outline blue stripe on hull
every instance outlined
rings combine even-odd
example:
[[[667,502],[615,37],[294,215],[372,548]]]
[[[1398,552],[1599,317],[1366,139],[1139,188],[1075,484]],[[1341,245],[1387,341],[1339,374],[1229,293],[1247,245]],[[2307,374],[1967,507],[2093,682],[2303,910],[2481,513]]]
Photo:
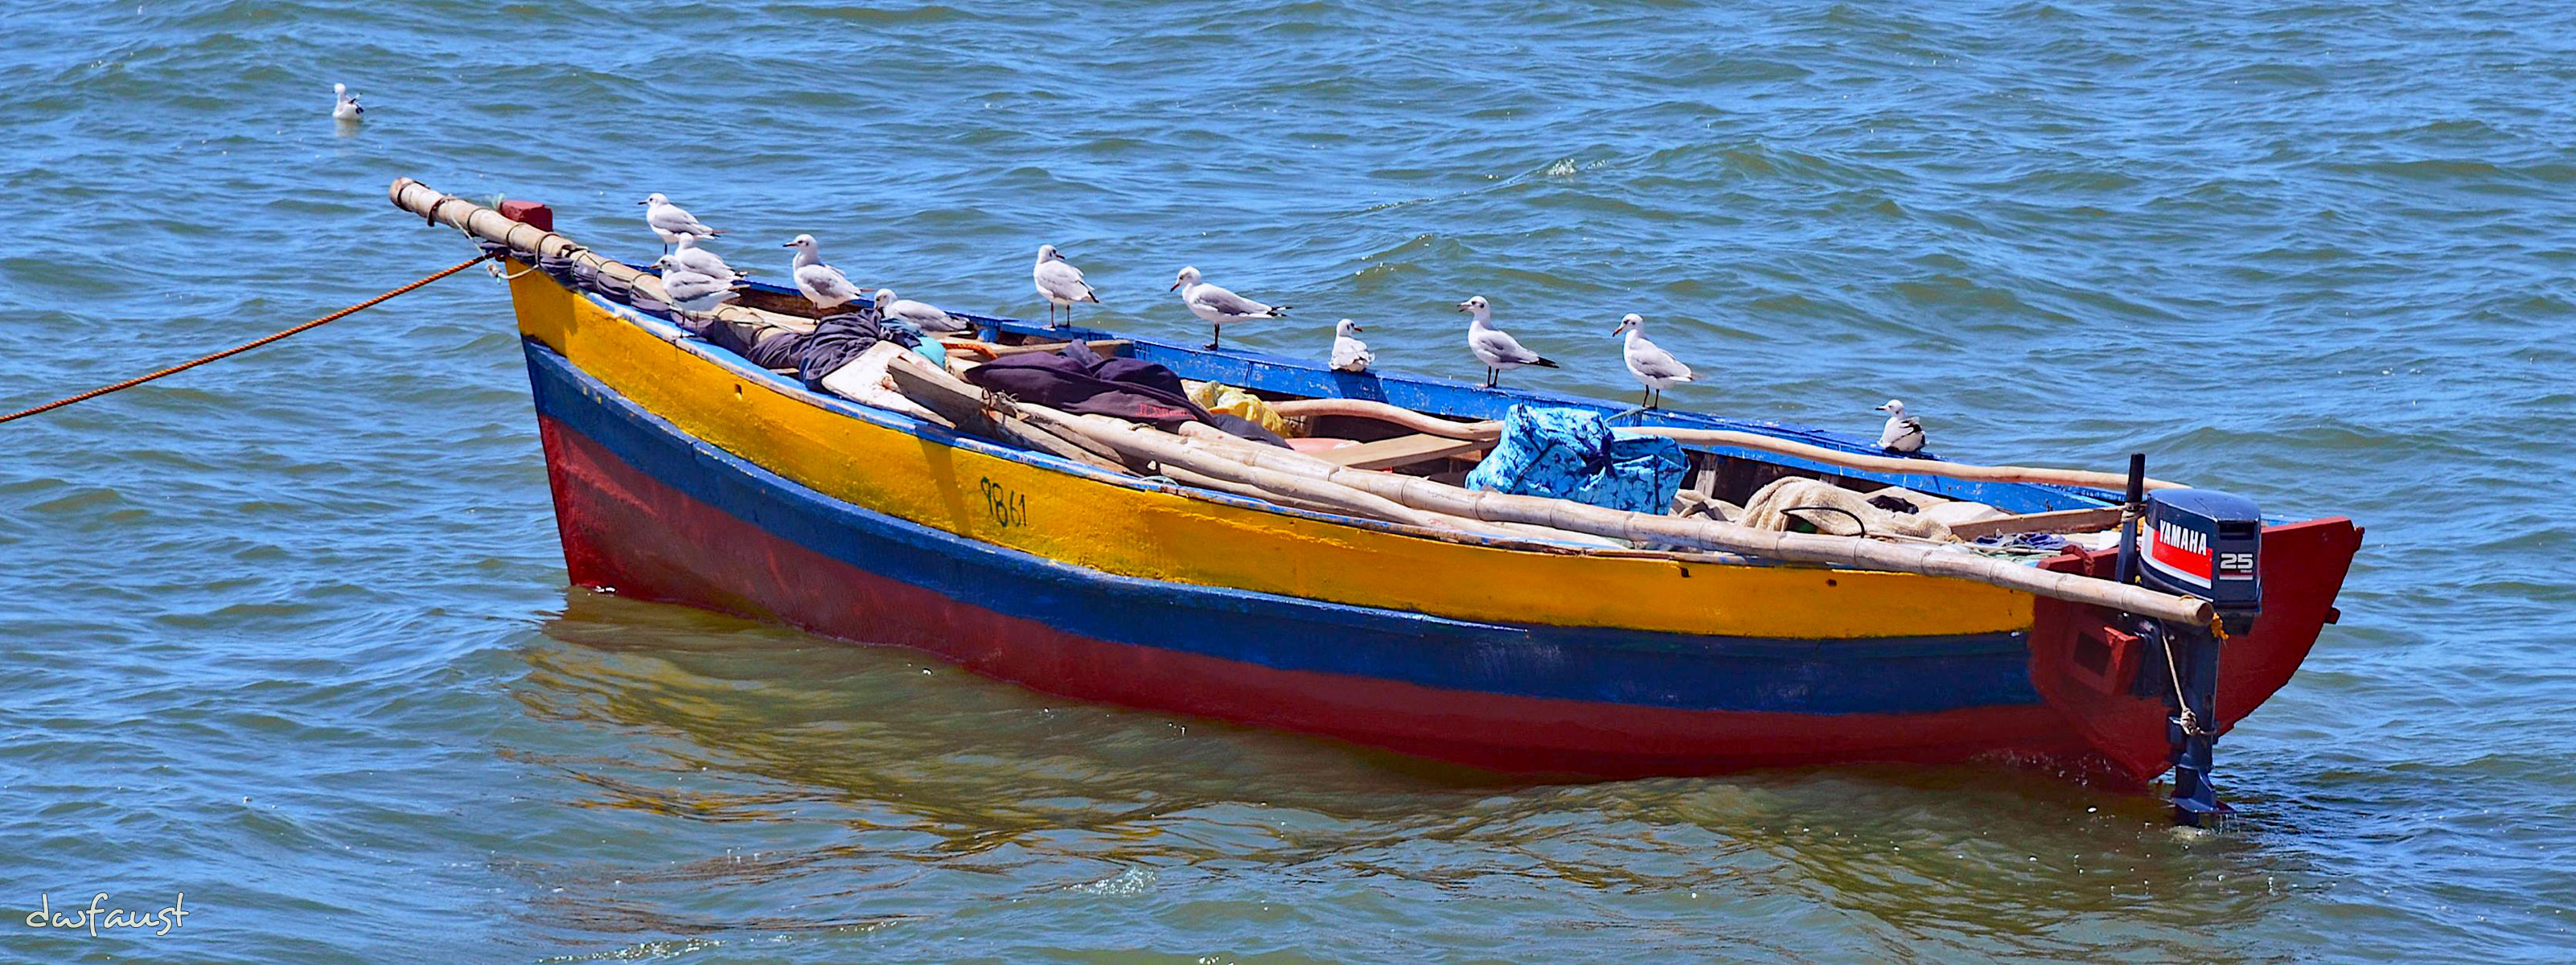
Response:
[[[1102,640],[1161,648],[1282,669],[1374,677],[1439,688],[1681,709],[1797,713],[1918,713],[2041,702],[2029,681],[2023,633],[1827,641],[1699,636],[1604,629],[1492,624],[1099,573],[951,534],[833,499],[703,443],[621,397],[539,342],[526,342],[536,409],[670,488],[817,553],[997,612]]]

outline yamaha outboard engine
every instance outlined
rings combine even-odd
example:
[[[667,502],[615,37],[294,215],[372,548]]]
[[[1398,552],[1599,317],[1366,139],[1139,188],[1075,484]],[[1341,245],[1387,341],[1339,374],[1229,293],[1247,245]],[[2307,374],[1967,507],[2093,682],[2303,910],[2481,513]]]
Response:
[[[2143,494],[2143,454],[2132,456],[2128,496],[2129,515],[2124,521],[2117,579],[2166,592],[2209,599],[2218,616],[2214,626],[2192,626],[2133,617],[2139,630],[2166,658],[2147,662],[2139,685],[2153,684],[2170,708],[2168,735],[2174,778],[2172,799],[2179,822],[2200,826],[2223,821],[2232,810],[2216,799],[2209,777],[2216,734],[2215,698],[2221,646],[2228,635],[2247,632],[2260,612],[2262,597],[2258,562],[2264,521],[2252,500],[2214,490],[2176,489]]]
[[[2257,564],[2263,524],[2255,504],[2246,498],[2212,490],[2181,489],[2156,492],[2147,496],[2139,556],[2141,582],[2154,589],[2211,599],[2228,634],[2249,629],[2262,604]]]

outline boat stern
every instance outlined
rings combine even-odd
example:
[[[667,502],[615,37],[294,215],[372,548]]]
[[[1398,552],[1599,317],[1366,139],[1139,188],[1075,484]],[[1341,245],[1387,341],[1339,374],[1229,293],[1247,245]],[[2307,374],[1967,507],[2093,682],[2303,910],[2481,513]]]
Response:
[[[2084,771],[2116,782],[2142,786],[2174,767],[2179,737],[2189,730],[2214,741],[2290,681],[2326,626],[2340,617],[2334,604],[2364,532],[2345,517],[2263,526],[2256,563],[2260,610],[2242,623],[2224,618],[2218,632],[2204,631],[2213,645],[2215,672],[2206,715],[2196,712],[2187,723],[2174,707],[2196,675],[2188,664],[2192,643],[2119,613],[2094,606],[2042,599],[2035,606],[2030,669],[2034,686],[2084,739],[2090,750]],[[2105,578],[2117,576],[2120,552],[2076,550],[2042,564],[2051,569]],[[2202,774],[2179,775],[2178,781],[2197,782]]]

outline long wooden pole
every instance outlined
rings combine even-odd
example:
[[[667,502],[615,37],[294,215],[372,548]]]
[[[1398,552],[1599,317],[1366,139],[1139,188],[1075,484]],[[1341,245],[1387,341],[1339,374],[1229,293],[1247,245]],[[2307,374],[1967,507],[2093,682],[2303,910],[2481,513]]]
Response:
[[[513,257],[527,263],[539,257],[568,257],[657,300],[668,302],[657,277],[596,253],[562,235],[507,218],[495,210],[436,190],[407,176],[393,181],[388,196],[394,205],[436,223],[455,228],[471,236],[510,247]],[[811,332],[816,324],[814,319],[764,311],[737,305],[725,305],[708,314],[714,318]]]
[[[1269,405],[1280,415],[1292,417],[1328,416],[1351,416],[1386,422],[1420,433],[1455,439],[1475,441],[1493,441],[1500,436],[1501,423],[1493,420],[1463,422],[1440,418],[1387,403],[1371,400],[1332,398],[1277,400]]]
[[[1665,437],[1688,445],[1729,446],[1792,456],[1839,467],[1890,473],[1926,475],[1976,481],[2048,484],[2118,490],[2126,486],[2126,474],[2080,470],[2013,466],[1982,466],[1932,460],[1856,454],[1750,432],[1669,427],[1620,427],[1620,431]],[[2186,488],[2185,484],[2153,479],[2145,481],[2148,489]]]
[[[1208,450],[1248,464],[1337,483],[1419,509],[1472,519],[1532,524],[1647,543],[1715,549],[1770,559],[1958,578],[2052,598],[2103,606],[2162,619],[2206,624],[2215,611],[2209,601],[2076,574],[2046,570],[1939,547],[1891,544],[1865,538],[1762,530],[1707,519],[1671,517],[1613,510],[1562,500],[1467,490],[1412,476],[1346,468],[1303,454],[1252,444],[1236,445],[1207,436]],[[1097,416],[1083,416],[1088,428],[1104,431],[1127,424]]]
[[[1399,502],[1328,479],[1283,472],[1250,461],[1223,458],[1212,447],[1190,446],[1181,437],[1107,417],[1074,417],[1085,435],[1129,457],[1180,467],[1199,474],[1284,495],[1300,501],[1337,507],[1354,515],[1429,529],[1449,529],[1431,516]]]
[[[1790,456],[1839,467],[1980,481],[2053,484],[2118,490],[2126,484],[2126,474],[2036,467],[1971,465],[1951,462],[1857,454],[1751,432],[1648,426],[1619,427],[1619,431],[1666,437],[1690,445],[1733,447]],[[1379,401],[1350,399],[1300,399],[1270,403],[1274,410],[1285,416],[1351,416],[1387,422],[1419,433],[1464,440],[1491,441],[1500,437],[1501,423],[1494,421],[1463,422],[1444,419]],[[2149,489],[2184,488],[2184,484],[2151,479],[2146,482]]]

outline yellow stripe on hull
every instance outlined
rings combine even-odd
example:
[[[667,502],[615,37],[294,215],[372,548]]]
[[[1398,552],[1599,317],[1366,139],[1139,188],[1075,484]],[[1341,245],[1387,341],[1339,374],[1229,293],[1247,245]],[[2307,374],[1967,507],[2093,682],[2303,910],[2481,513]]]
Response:
[[[706,360],[568,290],[541,272],[525,272],[511,283],[521,331],[553,348],[582,370],[697,438],[834,498],[974,539],[1099,571],[1478,621],[1621,628],[1690,634],[1817,639],[1965,634],[2028,629],[2032,621],[2033,597],[1979,583],[1906,574],[1569,555],[1444,542],[1122,485],[944,444],[802,401],[792,390]]]

